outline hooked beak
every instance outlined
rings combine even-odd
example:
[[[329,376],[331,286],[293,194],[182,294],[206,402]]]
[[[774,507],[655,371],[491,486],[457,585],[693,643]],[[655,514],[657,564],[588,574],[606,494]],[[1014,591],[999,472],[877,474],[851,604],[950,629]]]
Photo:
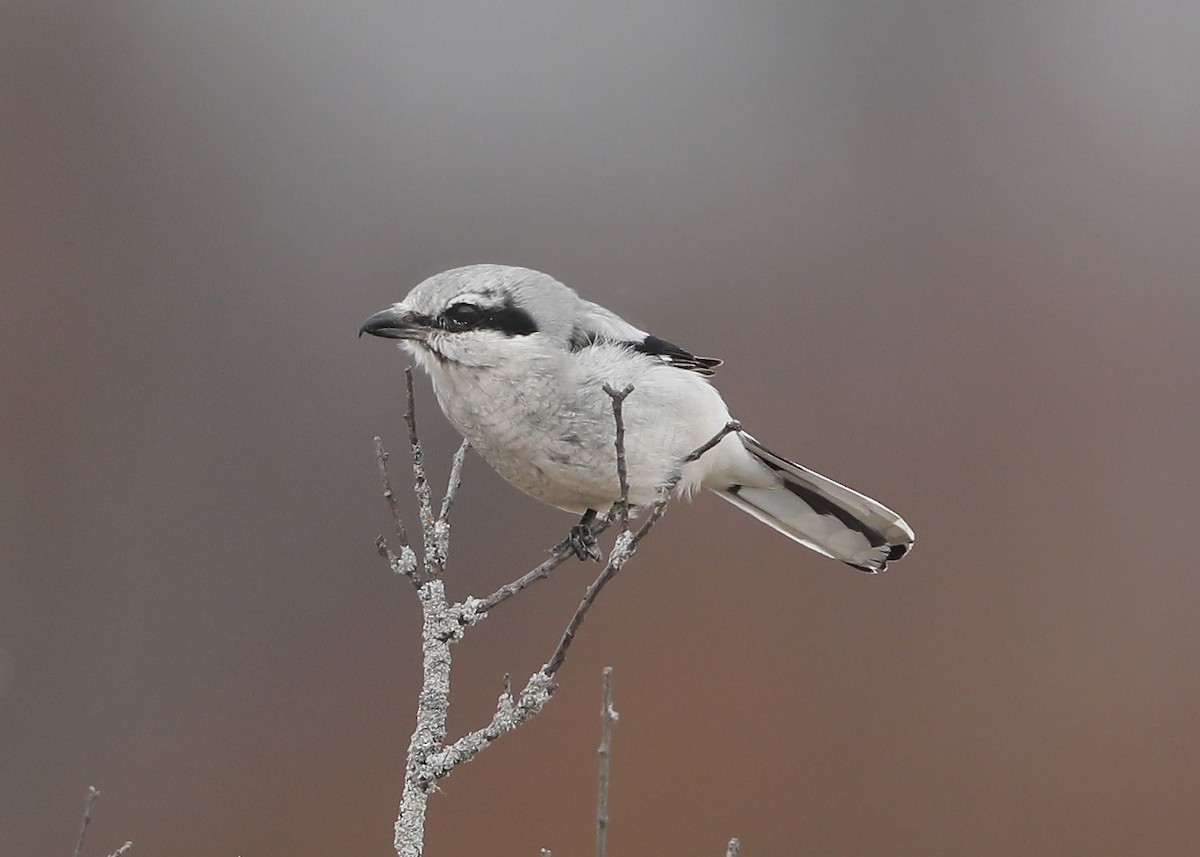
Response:
[[[407,340],[423,338],[427,328],[416,315],[397,304],[373,315],[364,322],[359,331],[359,338],[364,333],[386,338]]]

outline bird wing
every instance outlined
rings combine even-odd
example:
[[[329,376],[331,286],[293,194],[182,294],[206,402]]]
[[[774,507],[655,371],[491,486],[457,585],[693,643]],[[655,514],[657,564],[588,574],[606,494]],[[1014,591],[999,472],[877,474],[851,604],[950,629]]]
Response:
[[[570,341],[571,349],[577,351],[600,342],[626,345],[634,351],[658,358],[668,365],[706,376],[712,376],[716,367],[722,364],[721,359],[700,357],[672,343],[641,330],[605,308],[591,302],[581,300],[581,313],[572,331]]]

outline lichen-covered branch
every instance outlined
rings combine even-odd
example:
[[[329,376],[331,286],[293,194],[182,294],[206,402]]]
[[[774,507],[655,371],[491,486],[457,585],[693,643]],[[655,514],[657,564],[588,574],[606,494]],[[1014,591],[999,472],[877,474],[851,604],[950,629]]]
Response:
[[[441,748],[445,740],[449,703],[451,668],[450,644],[461,637],[462,628],[455,611],[445,598],[444,583],[439,577],[422,583],[419,591],[423,612],[423,674],[422,689],[418,700],[416,725],[410,740],[403,793],[394,833],[394,845],[399,857],[419,857],[423,851],[424,828],[427,801],[436,784],[436,777],[430,773],[429,758]]]
[[[470,448],[470,442],[464,439],[452,459],[451,470],[446,493],[438,516],[440,520],[448,520],[450,511],[462,482],[462,472],[467,454]]]

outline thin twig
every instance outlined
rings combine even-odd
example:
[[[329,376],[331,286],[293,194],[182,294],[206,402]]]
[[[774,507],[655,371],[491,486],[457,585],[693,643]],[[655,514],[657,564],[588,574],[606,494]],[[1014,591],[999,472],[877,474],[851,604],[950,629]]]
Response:
[[[623,541],[628,542],[628,533],[623,533],[618,538],[617,544],[610,553],[609,561],[598,577],[587,589],[582,600],[565,629],[553,654],[543,669],[548,676],[553,676],[563,664],[568,650],[586,615],[602,589],[620,571],[620,564],[613,562]],[[621,556],[627,555],[627,546]]]
[[[621,521],[621,531],[604,568],[585,592],[584,598],[567,626],[554,653],[543,669],[548,676],[553,676],[564,662],[566,653],[586,614],[603,588],[616,574],[631,555],[641,537],[661,514],[661,506],[641,529],[636,537],[630,536],[629,523],[628,481],[623,414],[623,402],[634,389],[631,384],[619,392],[607,383],[602,387],[612,400],[613,415],[616,428],[614,444],[620,496],[614,507]],[[611,512],[607,521],[612,520]]]
[[[76,846],[74,853],[74,857],[80,857],[85,837],[86,832],[91,820],[91,812],[93,804],[100,795],[99,790],[92,786],[88,786],[88,794],[85,804],[85,810]]]
[[[658,499],[652,504],[648,515],[637,531],[624,530],[617,538],[606,565],[594,582],[588,587],[580,604],[567,626],[554,653],[543,669],[551,677],[561,668],[567,651],[584,619],[602,589],[621,569],[626,561],[632,556],[640,542],[664,513],[672,490],[681,477],[678,468],[676,474],[660,492]],[[737,429],[737,423],[731,421],[712,438],[684,459],[685,462],[695,460],[706,451],[714,447],[724,436]]]
[[[374,439],[377,460],[383,487],[383,492],[393,518],[399,543],[402,547],[409,546],[409,542],[402,518],[398,502],[392,487],[387,465],[389,455],[384,448],[381,438],[377,436]]]
[[[727,848],[726,857],[737,857],[740,850],[740,840],[735,837],[730,840]]]
[[[619,498],[618,505],[623,531],[628,531],[629,510],[628,495],[629,490],[625,446],[625,427],[623,417],[623,402],[634,389],[631,384],[619,392],[606,383],[602,387],[612,400],[612,407],[615,426],[615,437],[616,463],[619,487]]]
[[[714,447],[730,433],[741,430],[741,425],[739,421],[735,420],[731,420],[708,441],[684,458],[681,464],[685,464],[693,462],[697,460],[704,454]]]
[[[599,789],[597,813],[597,857],[605,857],[606,851],[607,830],[609,821],[608,806],[608,797],[610,777],[610,766],[613,723],[620,717],[613,707],[612,679],[613,667],[605,667],[602,672],[602,706],[601,710],[602,730],[601,740],[598,750],[599,760]]]
[[[514,596],[533,583],[549,576],[551,572],[570,557],[574,555],[570,547],[564,545],[542,563],[519,578],[502,586],[492,594],[478,601],[475,606],[478,612],[487,612],[499,604]]]
[[[572,548],[565,542],[554,550],[553,554],[545,561],[519,578],[503,586],[487,597],[476,601],[473,606],[477,612],[486,612],[517,594],[530,585],[549,576],[558,566],[568,559],[575,556]],[[612,524],[612,519],[603,519],[594,524],[593,535],[599,536]]]
[[[464,439],[452,459],[451,470],[446,493],[444,497],[438,517],[440,521],[444,522],[448,521],[448,516],[462,482],[462,472],[466,456],[470,448],[470,442]]]
[[[383,485],[383,492],[391,511],[401,549],[399,557],[391,550],[383,536],[377,537],[376,548],[380,555],[387,560],[393,572],[404,575],[414,586],[419,587],[421,582],[416,574],[416,556],[408,540],[398,503],[393,490],[387,465],[389,455],[385,449],[381,439],[377,435],[374,439],[377,460]]]
[[[435,518],[432,509],[432,492],[423,467],[423,451],[417,432],[412,368],[408,366],[405,370],[406,398],[406,411],[403,417],[408,428],[414,478],[414,491],[418,500],[419,514],[423,532],[425,580],[440,576],[444,570],[445,558],[440,550]]]
[[[110,854],[109,857],[120,857],[132,848],[133,845],[132,841],[127,841],[115,851]]]
[[[543,669],[549,676],[553,676],[563,664],[567,652],[587,613],[603,588],[612,580],[635,551],[639,543],[664,513],[669,496],[664,492],[652,506],[646,519],[636,533],[626,530],[620,534],[609,556],[608,562],[597,578],[587,589],[581,602],[564,631],[556,650]]]

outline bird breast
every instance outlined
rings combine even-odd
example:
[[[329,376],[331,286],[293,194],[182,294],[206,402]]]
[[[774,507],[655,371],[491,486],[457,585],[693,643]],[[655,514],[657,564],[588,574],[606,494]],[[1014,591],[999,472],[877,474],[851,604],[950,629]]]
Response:
[[[699,375],[663,365],[653,358],[632,355],[624,346],[596,345],[578,352],[541,353],[531,348],[484,368],[426,362],[439,403],[447,418],[498,473],[517,488],[543,502],[578,514],[590,508],[603,511],[619,498],[612,399],[604,390],[605,383],[619,390],[631,385],[635,388],[623,404],[626,458],[631,503],[651,503],[674,473],[681,459],[716,433],[729,417],[717,392]],[[706,464],[698,462],[685,468],[681,487],[688,490],[704,478]]]

